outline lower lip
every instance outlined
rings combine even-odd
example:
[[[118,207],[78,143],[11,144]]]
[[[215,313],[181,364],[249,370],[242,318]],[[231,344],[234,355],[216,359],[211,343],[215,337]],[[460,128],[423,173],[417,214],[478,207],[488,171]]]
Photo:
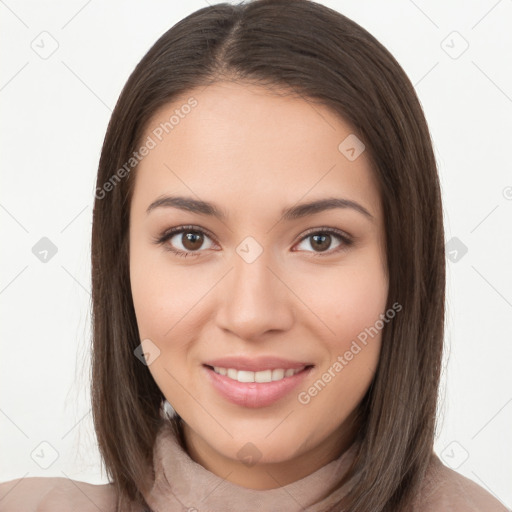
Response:
[[[237,405],[248,408],[258,408],[268,406],[274,403],[289,393],[301,383],[309,374],[314,367],[309,367],[290,377],[286,377],[278,381],[274,381],[266,383],[258,383],[254,382],[246,383],[242,383],[217,373],[211,368],[207,366],[203,366],[207,373],[207,375],[215,389],[227,400]]]

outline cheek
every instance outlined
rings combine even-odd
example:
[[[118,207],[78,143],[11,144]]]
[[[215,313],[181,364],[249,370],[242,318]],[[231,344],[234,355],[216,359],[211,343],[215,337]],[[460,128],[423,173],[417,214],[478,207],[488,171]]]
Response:
[[[164,294],[165,287],[163,286],[161,273],[157,265],[152,265],[150,261],[144,260],[142,255],[134,251],[130,261],[130,274],[132,295],[140,336],[143,338],[147,337],[151,338],[162,332],[164,324],[166,305],[169,294]]]
[[[343,290],[338,299],[337,304],[330,305],[334,319],[335,331],[343,335],[343,340],[351,339],[355,339],[362,333],[375,324],[381,315],[385,311],[388,289],[386,280],[383,275],[377,273],[365,272],[366,273],[356,274],[345,280]]]
[[[386,313],[386,306],[388,291],[388,277],[381,264],[376,264],[377,258],[368,257],[327,274],[311,288],[308,298],[312,311],[317,313],[317,317],[311,316],[310,330],[321,342],[318,349],[326,351],[317,375],[319,379],[311,396],[319,396],[316,405],[319,409],[333,407],[340,412],[336,419],[343,417],[362,399],[372,379],[379,360],[383,325],[380,316]],[[327,387],[327,392],[319,392]]]
[[[131,249],[130,264],[131,289],[138,326],[141,337],[154,337],[161,340],[172,336],[174,330],[186,324],[185,317],[191,310],[208,288],[209,279],[204,280],[195,270],[191,280],[191,270],[185,266],[173,265],[169,263],[171,256],[164,251],[135,245]]]
[[[169,256],[160,252],[135,245],[130,255],[130,274],[132,295],[140,340],[152,340],[148,345],[155,355],[148,368],[158,386],[167,397],[172,397],[173,405],[180,394],[180,383],[185,381],[186,362],[189,345],[194,338],[194,334],[188,321],[191,317],[189,313],[204,291],[197,290],[190,280],[190,273],[186,273],[186,267],[172,268],[168,261]]]
[[[382,332],[381,314],[385,314],[388,288],[386,275],[376,272],[354,272],[352,273],[337,273],[335,278],[329,283],[329,293],[322,298],[318,295],[316,305],[323,314],[322,319],[329,327],[328,335],[320,322],[316,323],[314,329],[322,341],[319,345],[325,350],[325,356],[314,378],[298,397],[300,403],[305,405],[311,417],[324,415],[326,430],[334,429],[347,418],[360,402],[367,391],[377,367],[380,355]]]
[[[382,315],[386,313],[386,306],[388,291],[388,283],[387,276],[380,266],[368,266],[366,272],[355,273],[346,283],[345,293],[341,295],[338,307],[333,315],[336,319],[335,330],[339,335],[331,345],[332,352],[331,361],[331,372],[339,376],[334,386],[346,397],[348,409],[355,406],[363,397],[372,379],[379,361],[383,326]],[[335,360],[338,364],[332,369]]]
[[[312,312],[312,319],[311,328],[316,330],[317,334],[321,335],[327,345],[341,350],[367,328],[373,326],[378,319],[380,314],[385,312],[388,290],[387,277],[380,267],[367,264],[361,263],[350,267],[336,268],[327,273],[319,274],[308,283],[314,282],[314,286],[306,287],[306,282],[302,281],[300,293]]]

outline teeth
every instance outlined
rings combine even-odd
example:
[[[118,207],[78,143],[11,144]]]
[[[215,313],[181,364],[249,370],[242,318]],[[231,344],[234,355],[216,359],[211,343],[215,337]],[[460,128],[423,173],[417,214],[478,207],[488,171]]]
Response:
[[[234,378],[240,382],[245,382],[243,383],[250,382],[254,382],[255,380],[255,372],[247,371],[238,371],[236,377]]]
[[[286,377],[290,377],[304,369],[304,367],[295,370],[293,369],[275,369],[273,370],[269,369],[257,372],[241,370],[240,371],[230,368],[228,369],[220,367],[213,367],[214,371],[219,374],[226,376],[231,379],[244,383],[251,382],[262,383],[266,383],[280,380]]]
[[[264,371],[254,372],[254,376],[254,381],[259,383],[270,382],[272,381],[272,370],[269,369]],[[252,374],[253,372],[244,372]]]
[[[281,369],[274,369],[272,372],[272,379],[273,381],[280,380],[285,377],[285,370]]]

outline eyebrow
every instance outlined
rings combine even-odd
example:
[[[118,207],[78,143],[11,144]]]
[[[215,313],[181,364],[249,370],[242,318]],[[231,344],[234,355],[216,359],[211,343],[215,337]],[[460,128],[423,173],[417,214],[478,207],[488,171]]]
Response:
[[[281,213],[283,219],[289,221],[294,220],[335,208],[350,209],[354,210],[362,214],[370,220],[374,221],[374,218],[368,210],[360,204],[352,200],[341,198],[326,198],[297,205],[284,209]],[[150,204],[146,211],[148,214],[157,208],[166,207],[171,207],[199,214],[211,216],[215,217],[221,220],[227,220],[227,213],[213,203],[182,196],[164,196],[158,198]]]

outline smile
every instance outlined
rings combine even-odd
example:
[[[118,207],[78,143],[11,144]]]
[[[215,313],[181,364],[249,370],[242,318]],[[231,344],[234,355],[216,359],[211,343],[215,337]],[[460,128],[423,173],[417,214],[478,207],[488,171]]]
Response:
[[[291,395],[292,391],[302,383],[314,369],[314,365],[309,365],[289,369],[278,368],[256,371],[244,370],[206,365],[203,365],[207,379],[218,394],[231,403],[246,408],[257,408],[269,406]]]
[[[231,368],[226,368],[214,366],[213,369],[215,373],[225,376],[233,380],[243,383],[251,382],[262,383],[266,383],[281,380],[286,377],[290,377],[304,370],[306,366],[296,369],[270,369],[254,372],[255,371],[238,370]]]

